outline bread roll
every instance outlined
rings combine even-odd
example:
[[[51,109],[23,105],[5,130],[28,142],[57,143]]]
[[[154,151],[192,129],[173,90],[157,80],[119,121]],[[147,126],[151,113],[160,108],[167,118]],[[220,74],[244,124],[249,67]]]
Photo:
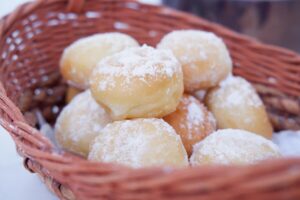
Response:
[[[158,49],[171,49],[181,64],[182,64],[184,76],[184,83],[185,91],[190,92],[202,89],[207,89],[217,85],[218,83],[231,73],[232,69],[232,62],[228,51],[222,39],[218,37],[213,33],[197,30],[177,30],[179,31],[174,31],[164,36],[157,46]]]
[[[142,167],[159,166],[164,166],[179,167],[188,166],[188,162],[187,155],[180,138],[175,132],[174,129],[162,120],[153,118],[144,119],[140,119],[117,121],[107,125],[97,137],[91,147],[91,150],[88,157],[91,160],[102,162],[113,162],[136,168]]]
[[[108,123],[112,121],[109,116],[101,106],[96,103],[94,99],[93,99],[89,90],[79,94],[62,110],[56,122],[55,127],[55,136],[57,141],[60,146],[69,151],[79,154],[83,156],[87,156],[89,149],[90,144],[94,138],[98,135],[103,127]]]
[[[118,33],[101,33],[86,37],[78,40],[73,43],[64,50],[62,57],[60,61],[60,70],[62,75],[67,82],[73,86],[80,89],[87,89],[89,84],[88,83],[89,77],[93,69],[99,61],[105,57],[113,54],[129,47],[134,47],[138,46],[138,42],[133,38],[128,35],[122,33]]]
[[[196,143],[202,140],[216,129],[216,122],[214,118],[210,112],[206,108],[206,107],[195,98],[193,96],[185,94],[181,99],[180,103],[177,107],[176,111],[162,118],[171,125],[180,136],[187,151],[188,155],[191,155],[193,146]]]
[[[181,66],[170,50],[157,50],[151,47],[145,45],[142,47],[130,48],[106,58],[101,61],[94,70],[90,80],[92,94],[98,103],[104,106],[115,120],[130,118],[139,118],[162,117],[176,110],[178,104],[183,93],[183,76]]]
[[[211,164],[252,164],[262,160],[280,157],[280,153],[278,147],[272,142],[260,136],[250,132],[242,130],[234,129],[222,129],[224,130],[219,130],[211,134],[202,141],[196,144],[194,147],[193,153],[190,160],[192,166]]]
[[[210,90],[206,96],[206,103],[210,111],[212,112],[216,119],[218,128],[222,129],[229,128],[233,128],[247,130],[263,136],[267,138],[271,138],[273,130],[271,124],[269,120],[263,103],[258,95],[252,85],[243,78],[239,77],[230,76],[225,80],[220,83],[220,86]]]

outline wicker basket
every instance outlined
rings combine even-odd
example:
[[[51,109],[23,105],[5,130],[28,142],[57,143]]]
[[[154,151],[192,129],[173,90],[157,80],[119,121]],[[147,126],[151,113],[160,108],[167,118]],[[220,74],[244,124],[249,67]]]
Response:
[[[262,44],[255,40],[238,34],[218,25],[206,21],[200,18],[164,7],[147,5],[125,0],[44,0],[24,4],[0,21],[0,97],[0,123],[10,133],[16,144],[19,154],[24,157],[24,164],[27,169],[40,175],[50,189],[62,199],[146,199],[280,199],[300,200],[300,158],[281,159],[263,162],[252,166],[223,166],[188,168],[179,170],[162,168],[133,169],[112,164],[92,163],[68,153],[55,153],[52,143],[36,129],[36,118],[33,113],[38,108],[49,122],[53,122],[57,114],[64,103],[65,86],[58,72],[58,62],[62,51],[65,47],[78,38],[99,32],[119,31],[130,34],[140,42],[155,45],[165,33],[175,29],[201,29],[214,32],[224,39],[230,50],[234,63],[234,73],[244,77],[253,83],[267,106],[268,113],[276,130],[285,129],[300,129],[300,56],[293,52],[280,48]]]

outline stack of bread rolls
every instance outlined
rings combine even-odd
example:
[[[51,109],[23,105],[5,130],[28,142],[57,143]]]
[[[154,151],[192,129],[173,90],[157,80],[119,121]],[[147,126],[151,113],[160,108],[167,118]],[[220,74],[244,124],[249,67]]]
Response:
[[[228,51],[222,39],[212,33],[199,30],[179,30],[167,33],[155,47],[140,44],[131,36],[121,33],[102,33],[80,39],[65,49],[60,62],[60,70],[62,75],[69,87],[66,100],[67,104],[60,114],[55,125],[55,137],[62,148],[97,162],[112,162],[136,168],[142,167],[159,166],[179,167],[212,164],[251,164],[266,159],[274,158],[280,156],[278,148],[270,140],[273,131],[263,103],[251,84],[241,77],[232,76],[232,62]]]

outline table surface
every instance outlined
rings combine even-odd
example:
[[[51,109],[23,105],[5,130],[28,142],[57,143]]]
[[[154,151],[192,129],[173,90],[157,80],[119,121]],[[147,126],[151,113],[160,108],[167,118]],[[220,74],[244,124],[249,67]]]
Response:
[[[0,200],[54,200],[59,199],[52,194],[40,180],[37,175],[29,172],[24,168],[22,163],[22,159],[17,153],[15,149],[15,145],[8,133],[0,126],[0,195]],[[22,3],[29,0],[0,0],[0,17],[1,17],[10,12],[17,6]],[[160,2],[160,0],[140,0],[144,2],[148,2],[156,4]]]
[[[51,193],[41,181],[36,174],[32,174],[23,167],[23,162],[22,158],[18,155],[15,149],[15,145],[10,136],[0,125],[0,181],[0,189],[1,199],[6,200],[54,200],[59,199]],[[17,6],[27,0],[7,0],[5,1],[0,1],[0,17],[10,12]]]

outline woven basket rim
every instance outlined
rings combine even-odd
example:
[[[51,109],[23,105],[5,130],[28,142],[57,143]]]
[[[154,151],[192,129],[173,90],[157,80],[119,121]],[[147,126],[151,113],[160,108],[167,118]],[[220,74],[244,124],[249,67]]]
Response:
[[[45,6],[53,3],[75,1],[73,0],[38,0],[33,2],[27,2],[22,4],[13,11],[0,19],[0,42],[3,36],[4,37],[7,30],[19,19],[25,17],[40,6]],[[183,16],[188,16],[194,20],[198,20],[200,19],[196,16],[186,13],[182,11],[178,11],[168,7],[160,5],[146,5],[155,8],[163,8],[167,12],[173,15],[178,16],[185,15]],[[265,46],[279,51],[283,51],[291,54],[295,54],[300,60],[300,55],[293,51],[284,48],[271,45],[264,45]],[[158,169],[163,169],[167,167],[155,167],[136,169],[117,164],[112,163],[108,165],[114,165],[128,170],[128,169],[136,171],[136,170],[153,169],[157,170]],[[256,43],[260,43],[260,42],[251,37],[232,31],[226,28],[230,33],[247,40],[251,40],[251,41]],[[287,158],[271,159],[275,162],[279,162],[275,160],[299,161],[300,161],[300,158],[296,157],[295,158],[291,157],[292,158]],[[254,167],[256,165],[264,165],[264,162],[269,163],[273,161],[264,161],[263,162],[255,164],[251,166],[240,166],[232,165],[233,167],[250,168]],[[5,94],[6,94],[3,84],[0,81],[0,91]],[[137,3],[143,5],[144,3],[137,2],[136,0],[122,0],[125,2],[132,2]],[[219,167],[226,168],[231,167],[229,166],[219,165],[215,165],[215,167]],[[84,162],[92,163],[98,165],[99,163],[93,162],[83,159]],[[18,119],[24,123],[26,123],[22,114],[22,117]],[[100,2],[109,2],[113,0],[97,0]],[[215,23],[211,23],[217,26],[219,26],[223,28],[225,27]],[[17,111],[18,115],[22,113],[18,108]],[[39,132],[39,130],[32,126],[32,128]],[[9,103],[13,105],[13,102],[9,100]],[[105,165],[108,163],[100,163],[101,165]],[[5,124],[2,119],[1,123]],[[175,169],[178,170],[186,170],[184,169]],[[14,15],[18,12],[18,16]],[[46,138],[50,143],[52,142]],[[198,167],[192,167],[195,168],[200,168]],[[55,157],[57,156],[55,153]],[[82,164],[81,163],[76,164]],[[202,168],[202,166],[199,167]]]
[[[0,41],[10,27],[18,20],[31,14],[34,10],[39,8],[39,6],[44,6],[54,4],[58,2],[63,2],[71,4],[76,4],[78,0],[37,0],[33,1],[26,2],[20,5],[9,13],[0,18]],[[250,36],[245,35],[232,30],[220,24],[214,22],[206,21],[211,25],[224,28],[228,33],[232,35],[252,42],[262,44],[265,48],[269,48],[275,51],[285,52],[286,53],[295,56],[300,60],[300,54],[292,50],[274,45],[270,44],[264,43]],[[141,5],[147,5],[148,7],[152,7],[158,9],[164,9],[167,14],[174,16],[188,16],[192,20],[199,21],[200,17],[189,13],[171,8],[164,5],[155,5],[138,2],[138,0],[123,0],[123,2],[130,3],[137,3]],[[115,0],[95,0],[93,1],[106,2],[110,2]],[[79,0],[84,2],[90,0]],[[71,12],[77,12],[72,10],[71,10]],[[202,20],[205,21],[207,20]]]
[[[224,177],[233,177],[237,174],[244,172],[243,176],[250,176],[253,170],[262,172],[268,170],[272,165],[276,171],[289,166],[300,166],[300,157],[281,158],[263,161],[252,165],[241,166],[233,165],[223,166],[225,165],[204,166],[190,167],[175,169],[164,167],[155,167],[135,169],[114,163],[98,163],[89,161],[85,159],[77,158],[68,153],[58,154],[53,151],[53,144],[35,128],[26,123],[24,116],[19,109],[7,95],[3,85],[0,80],[0,109],[6,108],[6,113],[12,121],[11,122],[1,116],[0,123],[4,128],[10,132],[18,147],[20,146],[19,152],[25,159],[24,165],[31,171],[32,166],[32,162],[39,165],[39,167],[47,169],[54,169],[62,173],[78,173],[92,169],[95,174],[100,174],[104,168],[111,172],[116,173],[118,178],[123,177],[137,177],[150,176],[154,174],[159,174],[163,177],[171,178],[175,174],[179,176],[183,180],[191,174],[197,172],[201,176],[205,176],[204,172],[211,171],[220,172],[228,172],[228,175],[224,174]],[[201,21],[212,26],[219,27],[225,30],[224,33],[229,35],[234,38],[245,40],[249,43],[263,46],[268,49],[285,54],[294,58],[296,62],[300,62],[300,55],[293,51],[271,45],[265,45],[250,37],[237,33],[217,24],[208,22],[193,15],[162,6],[151,5],[147,5],[154,9],[161,9],[164,13],[174,17],[188,17],[191,23]],[[37,0],[39,1],[29,2],[21,5],[12,12],[1,19],[0,20],[0,43],[5,39],[6,35],[18,20],[22,19],[41,7],[60,2],[69,3],[77,0]],[[24,134],[29,137],[27,133],[22,133],[30,130],[33,136],[37,138],[35,146],[22,143],[18,138],[12,135]],[[69,183],[64,177],[59,176],[53,177],[62,183]],[[101,2],[111,2],[111,0],[93,0]],[[133,0],[124,0],[123,3],[132,2],[137,3]],[[137,2],[142,6],[145,4]],[[68,162],[68,166],[64,165]],[[40,153],[44,154],[41,157]]]

